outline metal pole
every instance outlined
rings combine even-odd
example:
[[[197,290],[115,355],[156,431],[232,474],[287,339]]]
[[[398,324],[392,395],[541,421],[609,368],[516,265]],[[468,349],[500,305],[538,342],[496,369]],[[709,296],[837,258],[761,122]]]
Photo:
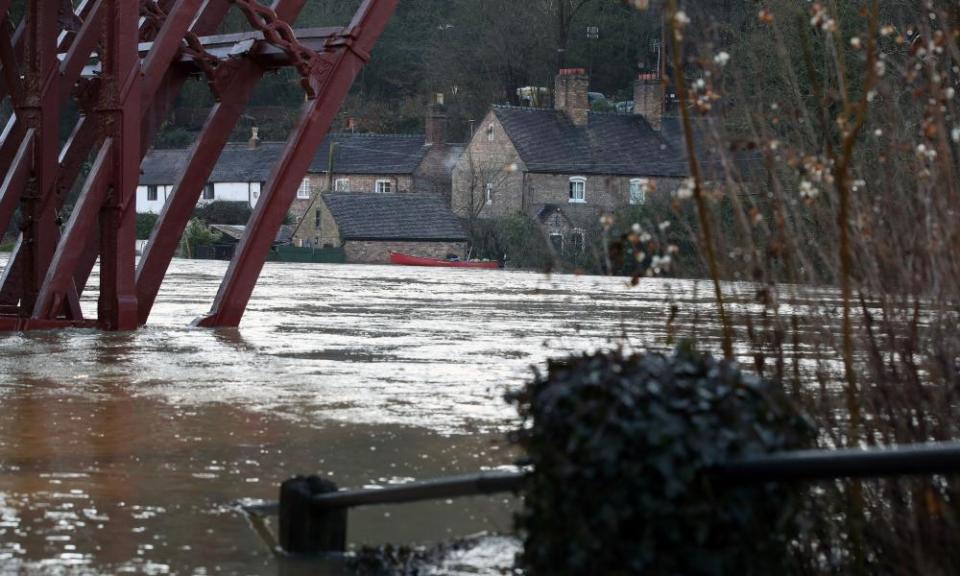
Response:
[[[753,458],[720,467],[711,473],[718,479],[726,483],[755,483],[795,481],[829,480],[841,478],[876,478],[892,476],[921,475],[934,475],[960,473],[960,443],[944,443],[871,450],[846,449],[842,450],[797,452]]]

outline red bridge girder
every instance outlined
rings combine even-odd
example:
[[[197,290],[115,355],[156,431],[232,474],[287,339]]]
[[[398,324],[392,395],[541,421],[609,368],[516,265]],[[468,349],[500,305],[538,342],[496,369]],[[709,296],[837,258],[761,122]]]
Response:
[[[0,0],[0,99],[10,98],[14,113],[0,136],[0,231],[5,230],[19,207],[23,231],[0,279],[0,330],[23,330],[95,325],[106,330],[130,330],[146,323],[173,255],[201,192],[257,84],[269,69],[294,66],[302,77],[307,100],[283,154],[266,185],[209,315],[196,322],[206,327],[238,326],[277,232],[318,149],[354,81],[395,10],[398,0],[365,0],[348,27],[294,32],[292,26],[307,0],[276,0],[269,9],[252,0],[85,0],[74,10],[63,0],[29,1],[25,17],[15,27],[9,16],[10,0]],[[138,269],[135,265],[136,192],[141,163],[187,79],[204,73],[217,100],[154,230]],[[102,266],[97,321],[84,320],[78,301],[98,256]],[[256,31],[242,34],[211,36],[231,8],[241,10]],[[67,223],[61,221],[66,194],[74,185],[88,156],[97,154]],[[59,143],[59,116],[72,99],[78,104],[81,116],[62,150]]]

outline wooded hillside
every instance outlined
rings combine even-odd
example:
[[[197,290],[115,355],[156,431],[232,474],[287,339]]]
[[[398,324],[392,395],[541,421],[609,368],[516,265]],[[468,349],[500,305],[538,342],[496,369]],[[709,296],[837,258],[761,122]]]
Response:
[[[408,0],[401,3],[397,14],[346,104],[340,118],[355,117],[359,131],[408,133],[422,130],[424,108],[433,93],[443,93],[449,108],[451,139],[463,139],[469,130],[469,120],[480,120],[491,103],[517,103],[516,88],[527,86],[552,87],[554,74],[560,65],[590,68],[594,78],[592,90],[629,100],[632,80],[640,65],[655,65],[657,54],[653,42],[659,38],[658,20],[649,13],[639,13],[614,0]],[[293,72],[289,71],[267,78],[251,103],[249,124],[257,123],[265,139],[282,139],[304,97]],[[210,95],[204,83],[197,80],[185,92],[179,104],[180,111],[159,144],[187,144],[200,119],[190,109],[210,106]],[[360,0],[309,1],[296,27],[341,25],[349,21]],[[232,13],[223,28],[224,33],[249,29],[238,10]],[[587,39],[587,26],[599,27],[598,40]],[[242,139],[246,133],[242,128],[235,136]]]

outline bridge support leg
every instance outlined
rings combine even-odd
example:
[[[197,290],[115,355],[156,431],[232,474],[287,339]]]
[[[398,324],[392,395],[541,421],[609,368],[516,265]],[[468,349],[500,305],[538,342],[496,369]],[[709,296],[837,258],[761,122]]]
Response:
[[[338,38],[329,42],[324,55],[328,66],[316,71],[308,80],[318,96],[306,104],[297,127],[263,191],[236,251],[209,315],[197,321],[197,325],[205,327],[238,327],[278,231],[287,215],[303,178],[345,98],[396,8],[397,0],[365,0],[348,29]]]
[[[229,70],[230,88],[221,90],[220,99],[210,112],[199,137],[191,150],[188,163],[175,185],[153,230],[137,271],[137,290],[139,310],[139,321],[142,326],[147,322],[164,277],[205,185],[256,87],[265,73],[264,69],[251,60],[246,60],[239,63],[235,70]],[[273,7],[279,17],[285,21],[294,21],[305,4],[305,0],[278,0]]]
[[[26,129],[35,131],[35,140],[30,177],[21,196],[21,209],[24,220],[24,237],[25,257],[20,269],[23,276],[23,296],[20,310],[22,316],[29,316],[34,305],[54,252],[58,231],[56,210],[54,201],[59,147],[59,108],[57,40],[59,32],[59,15],[62,4],[59,0],[38,0],[28,3],[26,18],[26,39],[23,98],[17,113],[24,123]]]
[[[141,74],[138,48],[139,34],[138,30],[139,10],[138,3],[124,0],[108,0],[104,39],[103,85],[98,113],[105,127],[104,135],[113,142],[114,150],[111,160],[108,195],[100,214],[100,238],[101,274],[98,319],[101,327],[108,330],[134,330],[137,326],[137,308],[134,277],[136,252],[136,191],[139,180],[141,107],[140,102]]]

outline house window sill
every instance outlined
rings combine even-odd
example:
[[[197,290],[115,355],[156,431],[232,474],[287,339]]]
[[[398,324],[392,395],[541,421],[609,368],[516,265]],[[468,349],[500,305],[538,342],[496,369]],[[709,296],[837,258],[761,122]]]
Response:
[[[569,200],[570,205],[571,204],[585,204],[587,203],[586,200],[576,200],[573,199]]]

